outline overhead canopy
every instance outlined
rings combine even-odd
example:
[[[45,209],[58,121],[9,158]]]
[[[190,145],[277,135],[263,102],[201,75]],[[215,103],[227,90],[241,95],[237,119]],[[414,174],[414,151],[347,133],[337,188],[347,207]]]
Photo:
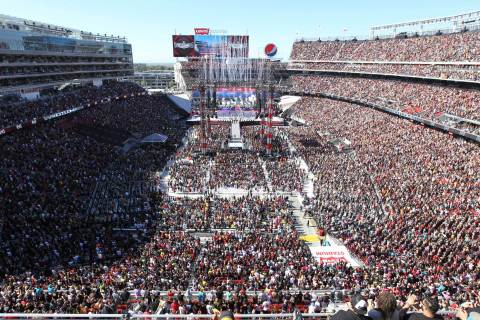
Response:
[[[168,138],[168,137],[162,134],[156,133],[154,133],[150,135],[145,137],[141,140],[141,143],[164,143]]]

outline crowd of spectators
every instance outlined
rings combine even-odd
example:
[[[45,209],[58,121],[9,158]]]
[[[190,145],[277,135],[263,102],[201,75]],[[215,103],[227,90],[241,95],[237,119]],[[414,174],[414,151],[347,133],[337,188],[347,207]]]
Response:
[[[97,113],[93,114],[87,113],[83,113],[75,119],[76,122],[85,123],[91,126],[106,126],[110,128],[125,130],[133,134],[137,134],[143,137],[155,133],[160,133],[167,136],[167,142],[178,143],[184,135],[185,129],[185,125],[180,121],[183,117],[174,107],[168,98],[162,95],[145,95],[134,98],[116,101],[104,104]]]
[[[108,146],[99,144],[92,140],[64,130],[57,123],[40,125],[33,130],[22,130],[14,134],[5,136],[0,141],[3,159],[2,171],[0,175],[0,195],[2,206],[3,223],[0,262],[0,274],[25,271],[31,268],[35,270],[46,270],[57,264],[70,262],[77,256],[89,255],[94,237],[86,230],[95,228],[85,219],[81,219],[83,206],[88,199],[90,190],[102,168],[115,159],[116,154]]]
[[[93,63],[81,64],[59,64],[32,64],[0,65],[0,77],[25,75],[26,76],[36,75],[50,73],[76,73],[98,71],[113,71],[129,69],[130,65],[127,63],[123,64],[117,63],[101,63],[97,64]]]
[[[231,199],[210,196],[205,198],[198,198],[194,199],[182,198],[165,199],[158,209],[161,216],[159,219],[159,229],[167,231],[189,230],[196,231],[207,231],[225,229],[233,229],[239,231],[271,232],[277,227],[273,222],[283,218],[289,208],[289,203],[287,199],[282,197],[263,198],[246,196]]]
[[[478,47],[480,36],[480,32],[463,32],[461,33],[405,38],[397,38],[377,40],[347,41],[300,41],[294,43],[290,59],[293,63],[292,67],[299,68],[344,71],[353,71],[398,74],[458,79],[478,81],[478,67],[468,62],[478,62],[480,54]],[[440,63],[435,65],[419,64],[414,62],[435,62]],[[462,64],[448,64],[451,62],[465,62]],[[350,63],[362,61],[368,63]]]
[[[267,182],[264,171],[258,158],[257,154],[249,151],[233,151],[227,150],[216,155],[210,173],[209,188],[212,190],[217,190],[223,188],[231,188],[249,190],[268,190]]]
[[[334,60],[367,61],[479,61],[480,53],[478,46],[480,42],[480,32],[464,32],[451,34],[405,38],[396,38],[377,40],[353,41],[299,41],[294,43],[291,55],[291,60]]]
[[[104,81],[103,85],[99,87],[90,85],[83,86],[77,89],[69,90],[68,89],[56,92],[55,95],[48,95],[34,101],[22,100],[18,102],[11,103],[11,98],[4,102],[0,102],[0,128],[17,125],[38,118],[50,115],[62,111],[82,106],[92,105],[96,102],[100,103],[102,99],[118,97],[133,93],[135,94],[145,92],[142,88],[134,83],[128,82]]]
[[[87,135],[80,135],[75,130],[75,123],[93,118],[95,122],[144,134],[159,131],[171,134],[170,138],[174,143],[182,134],[182,128],[174,110],[157,97],[141,96],[128,101],[117,100],[106,106],[95,107],[64,120],[50,121],[3,136],[0,142],[3,153],[3,164],[0,176],[0,196],[2,204],[0,274],[17,274],[31,270],[48,273],[56,265],[75,265],[97,259],[97,246],[102,244],[108,227],[113,226],[109,222],[122,220],[124,226],[139,224],[138,218],[127,211],[127,207],[148,207],[147,198],[136,195],[145,194],[151,190],[134,190],[143,187],[142,182],[150,181],[155,172],[162,169],[172,151],[164,147],[147,146],[138,148],[127,154],[120,152],[118,148],[95,140]],[[99,184],[104,186],[92,207],[88,208],[94,187]]]
[[[171,167],[169,171],[170,178],[169,183],[170,189],[174,192],[178,192],[201,193],[205,191],[207,174],[210,166],[210,158],[199,153],[197,154],[184,154],[187,157],[177,158],[175,162]]]
[[[413,76],[437,78],[444,79],[467,80],[476,81],[480,80],[480,71],[477,65],[468,63],[458,64],[429,64],[409,63],[409,64],[394,62],[396,63],[382,62],[353,62],[349,61],[329,62],[307,61],[293,62],[289,65],[293,69],[306,69],[311,70],[336,71],[366,73],[389,74],[407,76]]]
[[[302,192],[304,185],[306,177],[306,172],[300,168],[299,160],[295,158],[280,157],[280,158],[272,160],[268,159],[265,162],[267,173],[268,171],[270,182],[271,180],[272,189],[276,191],[293,192]]]
[[[3,136],[0,140],[5,164],[0,173],[0,199],[5,208],[1,221],[0,264],[0,312],[71,313],[114,313],[129,310],[143,313],[210,314],[227,309],[240,313],[264,313],[291,312],[299,305],[308,312],[323,311],[331,298],[318,296],[312,290],[342,290],[365,293],[382,311],[385,289],[410,306],[414,299],[406,299],[410,293],[425,297],[422,304],[437,309],[452,309],[464,301],[479,305],[480,269],[480,172],[480,152],[477,145],[369,108],[327,99],[304,97],[293,106],[295,114],[310,125],[276,130],[274,136],[274,159],[262,156],[263,143],[256,127],[244,128],[245,138],[250,140],[251,150],[225,150],[223,142],[229,137],[227,127],[212,128],[210,155],[198,154],[197,133],[175,155],[170,188],[189,192],[198,191],[207,184],[210,189],[235,188],[250,190],[268,190],[269,179],[273,191],[300,191],[304,175],[289,142],[304,159],[315,176],[314,197],[302,203],[307,217],[313,217],[320,228],[343,241],[352,253],[366,265],[361,269],[341,261],[333,265],[318,263],[296,230],[296,221],[288,198],[277,196],[222,198],[210,195],[195,199],[170,197],[155,188],[159,173],[174,153],[166,145],[139,147],[122,154],[118,148],[74,131],[76,125],[99,126],[145,135],[155,132],[165,133],[173,147],[178,147],[185,131],[180,116],[164,97],[143,96],[115,102],[82,111],[66,119],[47,122]],[[347,138],[352,144],[341,150],[330,142]],[[365,311],[366,306],[352,298],[352,308]],[[299,89],[308,91],[308,83],[297,82]],[[199,291],[194,299],[191,291]]]
[[[477,145],[441,132],[412,123],[369,108],[333,100],[317,98],[302,98],[295,107],[295,113],[306,120],[311,126],[289,129],[290,137],[298,150],[304,157],[317,179],[315,183],[315,198],[306,203],[307,214],[315,217],[318,226],[342,240],[353,253],[363,260],[367,267],[341,285],[376,288],[383,286],[404,297],[409,293],[437,295],[443,308],[460,302],[478,300],[480,258],[478,249],[480,213],[480,178],[478,170],[480,153]],[[340,151],[328,142],[335,138],[345,138],[351,141],[351,149]],[[343,275],[344,280],[350,277]]]
[[[178,116],[160,97],[142,96],[130,100],[116,101],[72,115],[66,119],[47,122],[2,137],[2,148],[5,152],[6,168],[3,172],[1,194],[6,210],[2,220],[2,237],[0,310],[4,312],[23,312],[112,313],[120,305],[136,306],[146,303],[142,308],[152,311],[165,307],[158,295],[158,291],[167,289],[184,290],[190,287],[207,291],[224,285],[227,290],[253,290],[270,286],[278,279],[279,288],[287,289],[297,284],[296,279],[280,280],[286,275],[292,274],[311,257],[294,230],[293,220],[286,198],[258,198],[183,200],[164,198],[148,190],[137,199],[131,182],[152,181],[168,160],[169,152],[165,148],[150,146],[137,148],[125,154],[114,146],[99,142],[83,131],[81,135],[74,129],[79,123],[88,127],[101,126],[145,135],[154,132],[166,133],[176,146],[183,135]],[[188,229],[207,231],[218,229],[235,229],[239,234],[218,234],[205,244],[185,233]],[[219,268],[220,260],[212,259],[223,246],[231,247],[230,257],[238,257],[239,261],[231,261],[226,269]],[[243,152],[234,156],[248,158],[253,173],[264,176],[255,153]],[[142,290],[142,303],[131,301],[132,291]],[[214,158],[223,166],[230,155],[227,151]],[[252,269],[245,264],[258,264],[259,257],[265,265]],[[251,247],[246,256],[240,243],[248,243]],[[88,201],[96,184],[97,188],[95,201]],[[242,307],[256,308],[256,298],[254,304],[248,301]],[[233,271],[237,274],[234,287],[230,278]],[[199,304],[198,312],[206,311],[206,304]],[[299,265],[292,266],[287,259],[294,259]],[[265,274],[267,266],[275,276]]]
[[[190,135],[186,146],[177,152],[175,161],[169,171],[169,189],[174,192],[200,193],[223,188],[233,188],[249,190],[268,191],[269,182],[274,192],[302,192],[306,174],[300,167],[298,159],[292,156],[286,137],[279,131],[275,129],[272,138],[272,151],[273,157],[264,157],[265,147],[265,139],[261,137],[260,126],[242,126],[242,138],[246,148],[242,150],[228,149],[229,131],[229,126],[214,125],[208,139],[208,154],[202,154],[199,145],[199,129],[195,127]]]
[[[439,122],[441,117],[446,114],[473,120],[480,120],[480,111],[478,103],[480,96],[478,90],[456,88],[398,81],[342,77],[310,77],[294,76],[294,90],[311,93],[322,93],[365,101],[375,104],[395,109]],[[473,126],[473,132],[480,128]]]
[[[169,169],[169,179],[168,183],[169,189],[173,192],[201,193],[206,191],[207,187],[207,175],[210,169],[212,160],[210,156],[202,153],[199,142],[199,128],[195,127],[190,130],[184,145],[176,152],[174,162]],[[223,130],[223,126],[215,126],[214,133],[209,141],[210,150],[221,150],[221,140],[226,138],[217,138],[218,132]]]
[[[270,308],[272,301],[285,304],[285,311],[292,311],[296,303],[304,302],[282,290],[307,287],[305,278],[300,276],[313,261],[309,251],[296,232],[287,199],[279,197],[273,198],[205,199],[196,200],[164,198],[160,196],[154,199],[153,205],[158,208],[153,217],[159,228],[149,239],[140,252],[133,247],[117,248],[117,259],[98,259],[87,265],[81,264],[55,268],[47,275],[30,272],[5,277],[0,292],[0,310],[6,312],[17,312],[114,313],[123,304],[129,308],[138,308],[142,311],[180,313],[173,304],[184,305],[194,303],[187,293],[193,289],[204,293],[217,290],[215,298],[204,296],[195,301],[195,309],[187,308],[188,312],[211,313],[212,304],[234,304],[237,312],[281,312]],[[235,228],[235,233],[214,233],[210,240],[205,243],[183,231],[190,226],[206,232],[224,227]],[[159,296],[160,291],[172,290],[185,292],[186,299],[164,300]],[[266,289],[271,289],[258,297],[247,297],[246,291]]]

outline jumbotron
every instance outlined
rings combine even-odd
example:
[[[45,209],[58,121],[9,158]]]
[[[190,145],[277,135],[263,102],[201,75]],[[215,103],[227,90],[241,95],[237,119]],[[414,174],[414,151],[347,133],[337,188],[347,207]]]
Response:
[[[480,22],[480,11],[456,16],[373,27],[371,38],[296,39],[288,62],[275,58],[276,45],[266,44],[264,57],[249,58],[249,35],[229,35],[204,28],[171,37],[176,64],[173,71],[160,73],[134,73],[132,46],[124,37],[103,35],[0,14],[0,139],[2,162],[0,174],[0,318],[167,318],[238,319],[251,317],[386,320],[453,318],[476,320],[480,318]],[[428,29],[433,22],[448,25],[443,29]]]

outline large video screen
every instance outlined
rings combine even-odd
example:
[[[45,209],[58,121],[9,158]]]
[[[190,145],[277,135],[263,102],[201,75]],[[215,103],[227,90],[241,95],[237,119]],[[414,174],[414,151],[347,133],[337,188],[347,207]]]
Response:
[[[173,49],[173,56],[176,57],[188,57],[195,56],[195,47],[194,36],[192,35],[173,35],[172,37]]]
[[[195,51],[197,56],[211,56],[220,57],[224,56],[243,57],[248,57],[248,49],[249,36],[235,36],[213,35],[195,35]]]
[[[257,100],[255,88],[235,87],[218,87],[216,93],[216,114],[218,118],[231,118],[235,117],[250,118],[255,118],[257,114],[256,106]],[[194,100],[193,105],[198,108],[198,100],[200,96],[199,91],[194,91],[193,96]]]
[[[217,109],[216,113],[218,118],[230,118],[234,117],[251,118],[256,118],[256,93],[254,88],[233,88],[217,88]]]
[[[172,35],[173,53],[174,57],[183,57],[208,56],[223,57],[227,56],[238,57],[248,57],[249,47],[249,36],[221,35]]]
[[[217,88],[217,107],[220,109],[234,109],[239,107],[245,110],[251,110],[255,109],[256,101],[256,93],[254,88],[237,88]]]

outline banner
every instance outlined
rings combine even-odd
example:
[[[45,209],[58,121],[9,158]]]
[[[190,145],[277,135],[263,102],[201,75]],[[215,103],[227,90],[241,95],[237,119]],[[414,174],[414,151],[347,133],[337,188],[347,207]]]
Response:
[[[78,107],[66,110],[45,116],[42,118],[46,121],[59,117],[66,115],[70,113],[78,111],[84,108],[85,107],[82,106]]]
[[[195,35],[208,35],[209,33],[209,28],[194,28]]]
[[[195,45],[194,36],[192,35],[173,35],[172,37],[173,49],[173,56],[176,57],[191,57],[196,55],[195,49]]]
[[[332,264],[340,262],[346,262],[355,267],[359,266],[351,256],[348,250],[345,246],[310,246],[310,248],[312,255],[319,263],[323,263]]]

